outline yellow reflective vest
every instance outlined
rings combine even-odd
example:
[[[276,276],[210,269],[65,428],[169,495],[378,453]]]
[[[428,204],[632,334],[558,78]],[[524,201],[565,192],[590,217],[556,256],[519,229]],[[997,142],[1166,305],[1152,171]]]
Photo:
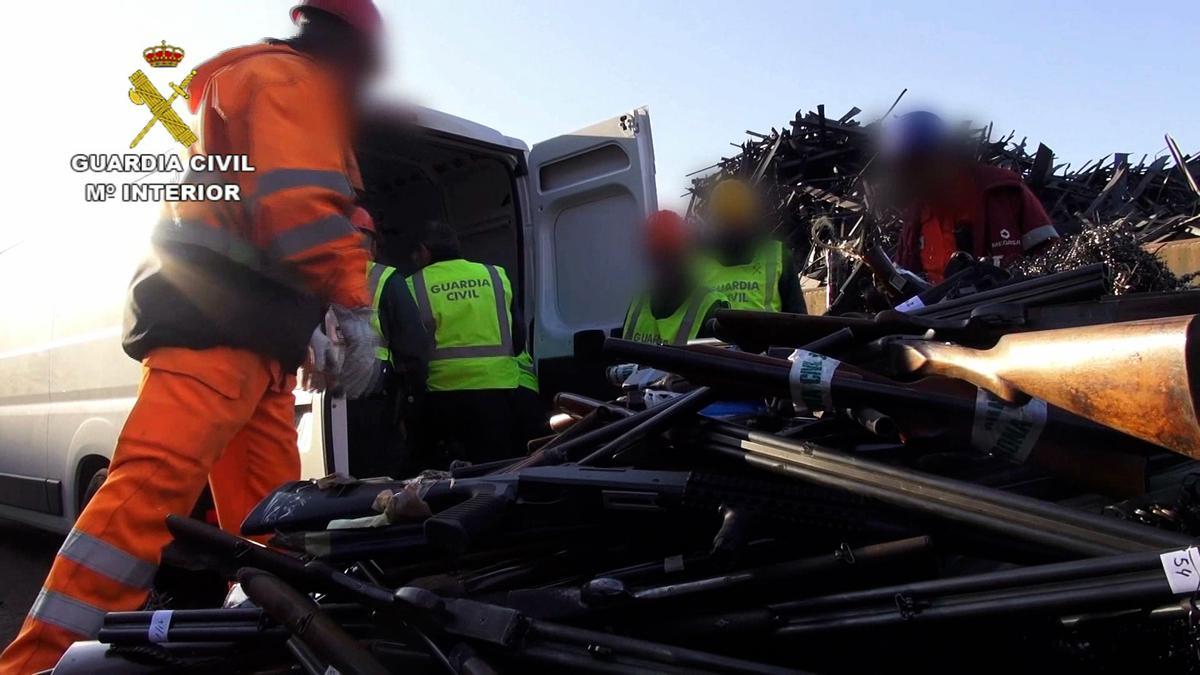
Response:
[[[658,344],[681,345],[695,338],[702,327],[702,322],[715,303],[728,304],[723,295],[708,288],[702,288],[694,292],[689,300],[676,309],[670,316],[660,319],[656,318],[651,311],[649,294],[645,293],[634,299],[627,312],[622,337],[627,340]]]
[[[783,242],[772,240],[759,247],[752,260],[745,264],[727,266],[710,257],[701,263],[701,283],[721,293],[727,298],[731,309],[781,311],[782,303],[777,289],[783,273]]]
[[[382,295],[387,281],[397,271],[395,268],[370,261],[367,266],[367,279],[369,291],[371,295],[372,306],[375,311],[371,320],[371,325],[381,340],[381,346],[376,349],[377,359],[391,363],[391,354],[387,344],[387,340],[382,330],[379,313]]]
[[[432,263],[406,280],[427,333],[432,339],[427,387],[431,391],[446,391],[492,389],[512,389],[518,386],[520,370],[514,352],[511,311],[512,287],[502,268],[459,259]]]

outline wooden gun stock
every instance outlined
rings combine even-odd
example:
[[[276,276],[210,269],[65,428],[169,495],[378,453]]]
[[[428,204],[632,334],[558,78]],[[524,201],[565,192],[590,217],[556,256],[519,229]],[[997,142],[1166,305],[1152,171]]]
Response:
[[[940,375],[964,379],[1012,403],[1033,396],[1093,421],[1191,457],[1200,458],[1200,428],[1195,407],[1193,372],[1200,364],[1197,352],[1200,348],[1200,324],[1197,315],[1006,335],[992,349],[978,350],[951,344],[901,339],[890,346],[894,363],[902,373]]]

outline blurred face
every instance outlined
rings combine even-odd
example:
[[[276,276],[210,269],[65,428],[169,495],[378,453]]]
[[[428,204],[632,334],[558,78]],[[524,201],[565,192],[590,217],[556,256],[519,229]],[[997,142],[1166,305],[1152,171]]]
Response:
[[[378,260],[378,244],[376,235],[369,231],[360,229],[359,232],[362,239],[364,248],[366,248],[372,260]]]
[[[946,151],[932,151],[923,153],[916,153],[893,160],[886,165],[884,176],[889,188],[901,203],[909,204],[915,201],[935,200],[944,196],[955,187],[956,163],[952,154]]]
[[[432,261],[432,256],[430,251],[425,245],[420,245],[413,251],[412,260],[416,269],[421,269],[429,265]]]
[[[350,106],[357,109],[361,104],[363,96],[368,84],[377,75],[381,61],[377,37],[367,36],[319,11],[305,13],[300,36],[315,54],[332,69],[344,90],[343,95]]]
[[[371,81],[377,76],[379,59],[373,44],[364,40],[350,43],[344,56],[336,65],[339,75],[343,79],[352,99],[356,104],[360,104],[367,88]]]
[[[676,288],[686,284],[689,276],[689,256],[685,250],[680,249],[676,250],[669,250],[651,251],[648,256],[650,278],[652,286],[659,288]]]
[[[734,247],[752,242],[763,236],[766,232],[766,225],[764,217],[750,220],[727,221],[719,225],[713,236],[719,246]]]

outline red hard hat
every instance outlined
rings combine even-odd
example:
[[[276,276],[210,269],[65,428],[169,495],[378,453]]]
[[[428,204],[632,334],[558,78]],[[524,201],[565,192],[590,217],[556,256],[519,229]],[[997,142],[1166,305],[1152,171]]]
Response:
[[[361,232],[374,236],[378,234],[373,218],[363,207],[356,207],[350,217],[350,222],[353,227]]]
[[[333,15],[363,34],[374,37],[379,33],[382,27],[382,20],[379,10],[371,0],[302,0],[302,2],[291,9],[291,19],[298,24],[304,10],[309,9],[319,10]]]
[[[689,237],[687,224],[681,215],[674,211],[668,210],[660,210],[650,215],[646,222],[646,238],[647,250],[651,253],[676,253],[685,249],[688,245]]]

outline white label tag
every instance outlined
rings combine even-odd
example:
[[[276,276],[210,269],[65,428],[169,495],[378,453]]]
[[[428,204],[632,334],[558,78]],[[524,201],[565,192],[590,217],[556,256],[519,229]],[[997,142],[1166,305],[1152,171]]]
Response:
[[[1047,414],[1047,402],[1035,398],[1020,406],[1007,403],[983,389],[978,389],[971,438],[971,444],[975,449],[1014,463],[1024,463],[1036,444],[1044,427]]]
[[[808,351],[797,349],[789,356],[792,366],[789,373],[789,384],[792,400],[799,414],[834,410],[830,384],[834,373],[840,364],[838,360]]]
[[[1193,594],[1200,590],[1200,549],[1194,546],[1189,548],[1161,554],[1160,559],[1164,571],[1172,592],[1176,594]]]
[[[167,642],[169,630],[172,618],[173,610],[157,610],[153,612],[148,629],[148,638],[151,643],[160,643]]]
[[[915,295],[895,307],[894,309],[901,312],[911,312],[925,307],[924,303],[921,299],[919,295]]]

